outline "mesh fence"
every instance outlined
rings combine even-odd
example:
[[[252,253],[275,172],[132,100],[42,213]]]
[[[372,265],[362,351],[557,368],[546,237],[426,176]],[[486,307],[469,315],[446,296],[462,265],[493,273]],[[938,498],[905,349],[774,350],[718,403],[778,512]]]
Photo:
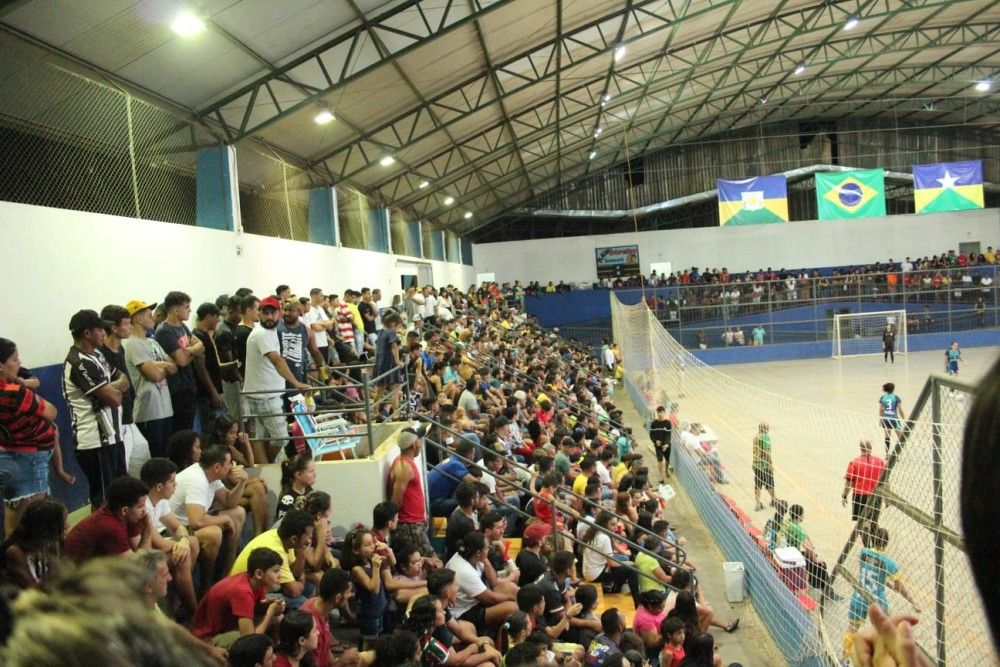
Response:
[[[119,89],[87,79],[54,64],[39,64],[37,54],[6,44],[3,49],[4,76],[0,78],[0,147],[5,157],[0,163],[0,200],[186,224],[195,224],[195,147],[210,144],[215,140],[207,130],[190,124]]]
[[[744,561],[752,600],[791,664],[839,664],[851,640],[850,605],[867,606],[860,580],[862,547],[849,511],[840,505],[847,463],[859,455],[859,440],[870,440],[881,457],[884,432],[873,415],[855,413],[764,391],[728,376],[700,362],[667,333],[645,305],[625,306],[612,297],[613,338],[620,344],[628,384],[638,407],[668,406],[675,410],[679,421],[674,443],[675,464],[697,507],[729,559]],[[902,439],[891,433],[893,455],[888,457],[878,525],[889,532],[884,554],[899,566],[900,580],[920,613],[916,636],[919,646],[936,664],[971,665],[995,664],[988,631],[961,541],[958,494],[963,426],[971,399],[969,386],[933,376],[915,403]],[[763,536],[772,509],[755,510],[753,444],[760,422],[769,424],[776,496],[805,508],[801,526],[807,535],[805,571],[780,563]],[[913,611],[913,606],[898,592],[877,585],[871,594],[883,595],[890,611]],[[880,578],[894,581],[885,567]]]
[[[254,143],[241,143],[236,149],[240,188],[240,208],[244,232],[302,241],[309,241],[308,211],[309,207],[309,190],[312,186],[310,175],[276,152]]]

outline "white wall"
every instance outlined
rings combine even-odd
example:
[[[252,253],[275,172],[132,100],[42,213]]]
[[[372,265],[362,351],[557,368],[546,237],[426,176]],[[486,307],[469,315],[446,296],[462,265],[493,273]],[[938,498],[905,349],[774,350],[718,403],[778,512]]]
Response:
[[[67,210],[0,202],[0,236],[3,240],[3,300],[0,309],[0,336],[15,340],[27,367],[60,363],[72,341],[68,332],[69,317],[80,308],[100,309],[110,303],[124,304],[133,298],[159,302],[170,289],[190,293],[194,306],[244,286],[252,288],[257,295],[270,295],[277,284],[288,284],[297,295],[306,295],[313,286],[340,293],[346,288],[382,288],[384,305],[389,305],[393,294],[400,292],[396,260],[427,262],[432,268],[434,284],[467,287],[475,278],[472,267],[456,264],[245,234]]]
[[[539,280],[543,283],[562,280],[572,282],[596,280],[595,248],[638,243],[642,272],[648,275],[650,262],[672,261],[675,271],[693,267],[726,267],[733,273],[770,266],[793,268],[858,264],[936,254],[949,249],[957,249],[960,242],[980,241],[982,248],[1000,246],[1000,208],[937,214],[888,216],[881,218],[833,221],[801,221],[778,224],[685,229],[479,244],[473,246],[474,273],[495,273],[499,282]]]

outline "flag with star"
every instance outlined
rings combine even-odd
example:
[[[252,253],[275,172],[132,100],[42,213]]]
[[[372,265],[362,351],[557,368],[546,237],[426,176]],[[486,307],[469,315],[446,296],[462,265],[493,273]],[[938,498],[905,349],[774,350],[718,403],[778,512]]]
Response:
[[[831,173],[817,173],[815,178],[819,220],[828,220],[880,216],[886,215],[885,187],[884,182],[884,169],[870,169]]]
[[[913,166],[915,213],[925,213],[984,208],[983,177],[982,160],[954,162]]]

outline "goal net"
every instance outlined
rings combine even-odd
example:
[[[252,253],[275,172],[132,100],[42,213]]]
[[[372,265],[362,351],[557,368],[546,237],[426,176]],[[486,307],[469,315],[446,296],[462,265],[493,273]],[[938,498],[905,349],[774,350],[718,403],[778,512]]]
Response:
[[[833,357],[875,354],[882,354],[884,350],[883,336],[891,332],[895,353],[904,355],[907,351],[907,322],[905,310],[838,314],[834,315],[833,340]]]

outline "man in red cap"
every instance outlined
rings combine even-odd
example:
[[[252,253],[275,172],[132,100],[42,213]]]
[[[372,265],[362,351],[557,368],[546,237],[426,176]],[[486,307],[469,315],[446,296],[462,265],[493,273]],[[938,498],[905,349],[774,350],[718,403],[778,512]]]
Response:
[[[309,385],[296,379],[281,354],[277,328],[282,309],[277,297],[269,296],[261,300],[259,309],[260,320],[247,339],[247,345],[244,389],[250,415],[254,416],[257,426],[255,435],[263,440],[271,461],[283,447],[288,435],[287,425],[282,413],[281,396],[287,386],[302,391],[309,390]]]
[[[533,523],[526,527],[522,536],[522,546],[516,558],[515,563],[520,572],[519,581],[521,585],[534,583],[541,579],[547,570],[545,558],[552,550],[550,537],[552,533],[551,525],[543,523]]]

